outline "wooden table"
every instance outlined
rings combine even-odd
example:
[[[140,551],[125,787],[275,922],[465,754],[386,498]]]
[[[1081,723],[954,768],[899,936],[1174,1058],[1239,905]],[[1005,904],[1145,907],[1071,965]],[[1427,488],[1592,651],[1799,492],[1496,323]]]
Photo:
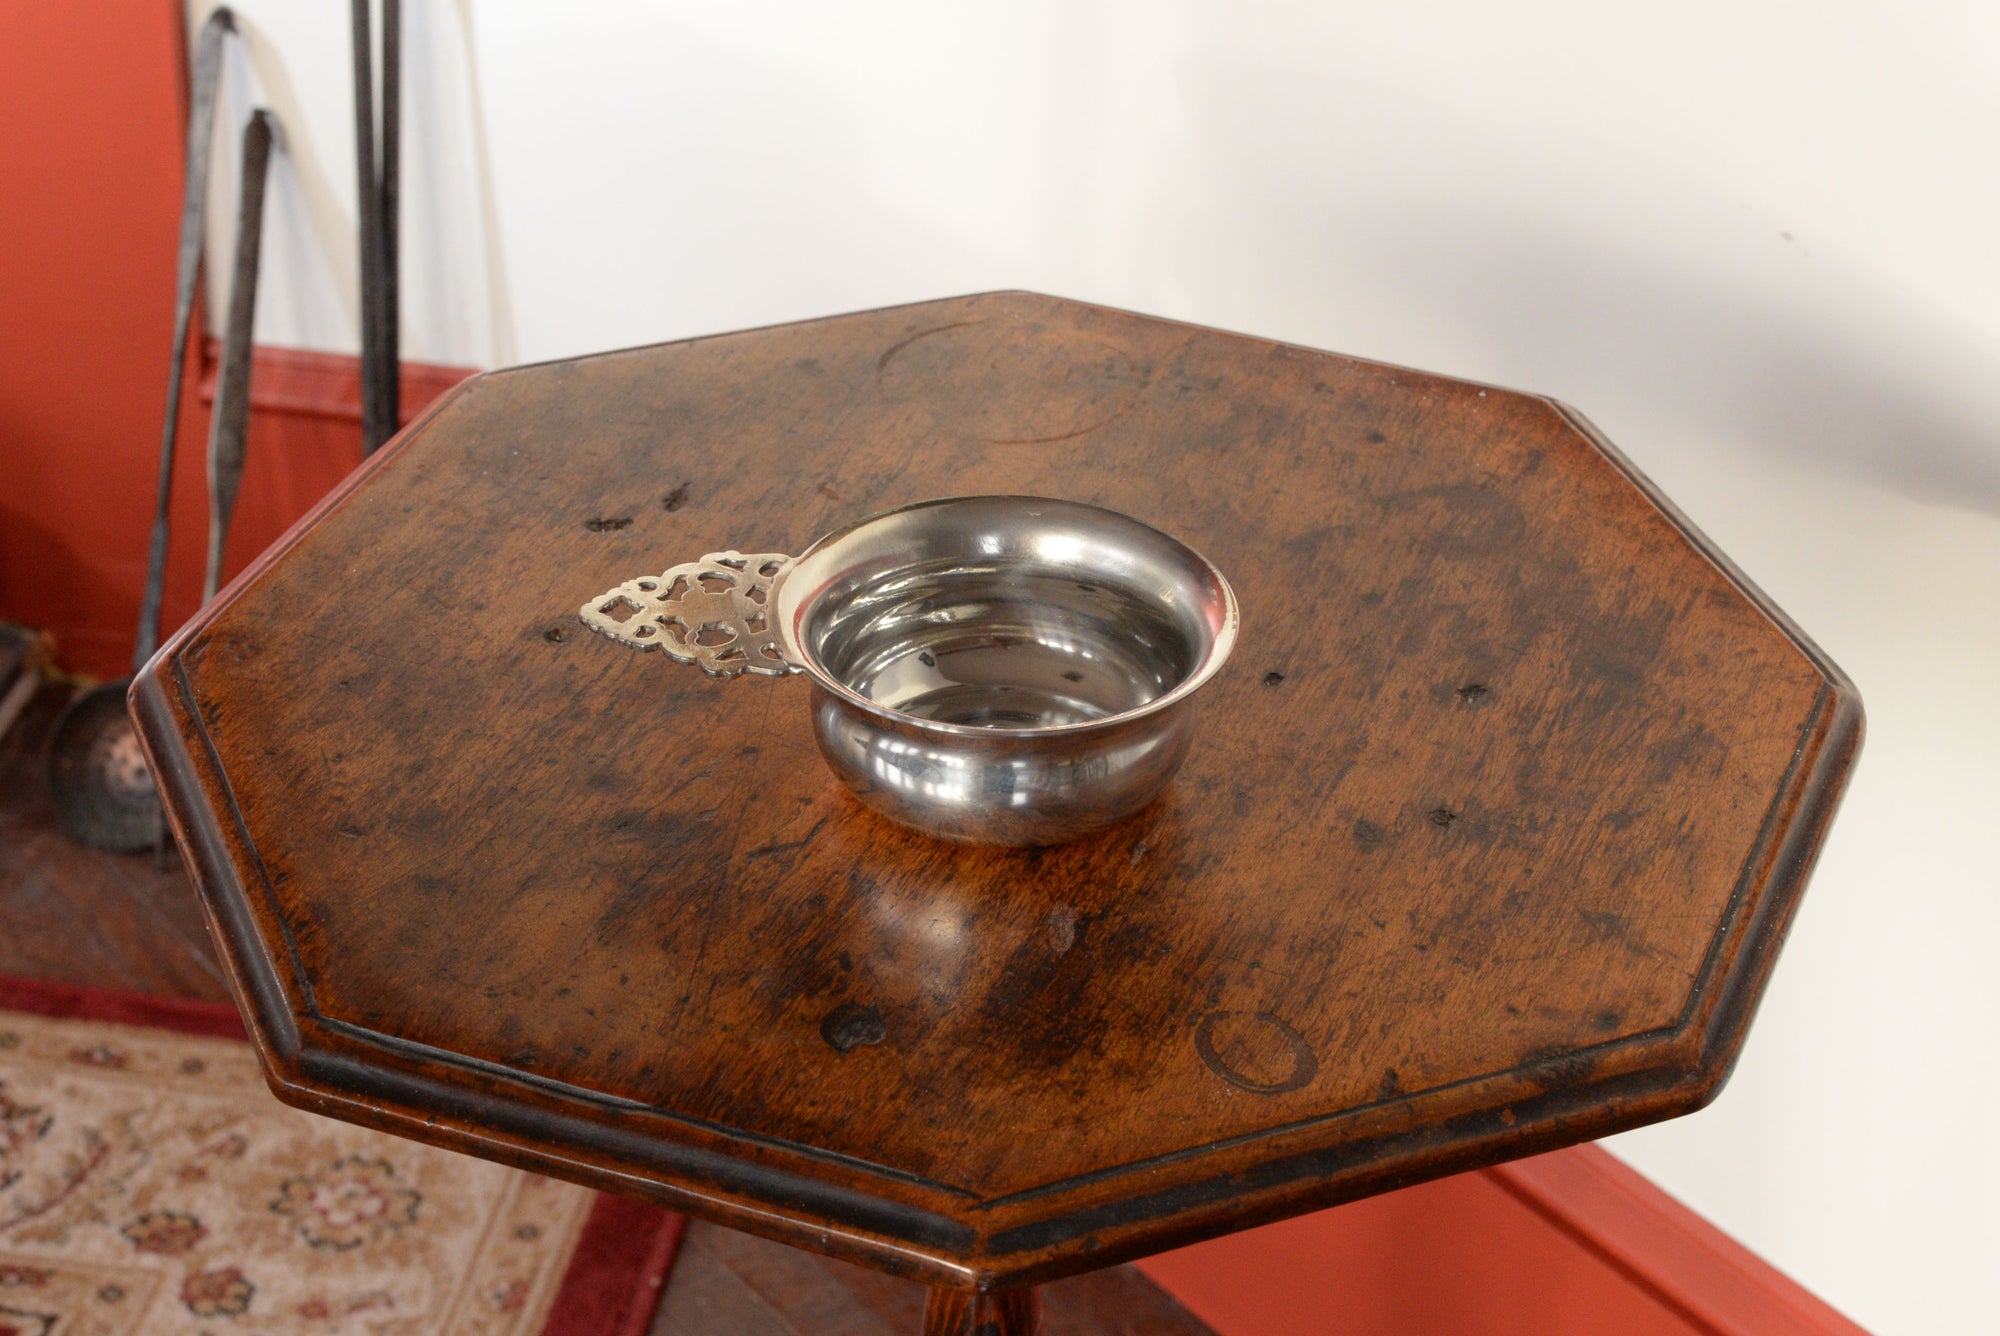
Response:
[[[1549,400],[1035,295],[994,293],[498,372],[467,383],[372,461],[167,646],[134,686],[133,706],[273,1087],[295,1105],[679,1209],[930,1283],[930,1333],[1032,1330],[1035,1282],[1694,1110],[1717,1093],[1738,1050],[1862,736],[1860,701],[1846,679],[1575,413]],[[1128,512],[1193,544],[1229,574],[1243,603],[1241,646],[1202,698],[1193,755],[1162,801],[1108,833],[1047,851],[989,851],[932,842],[871,815],[837,787],[812,751],[802,680],[718,682],[581,631],[575,609],[618,581],[714,550],[794,551],[839,523],[918,498],[985,491],[1071,497]]]

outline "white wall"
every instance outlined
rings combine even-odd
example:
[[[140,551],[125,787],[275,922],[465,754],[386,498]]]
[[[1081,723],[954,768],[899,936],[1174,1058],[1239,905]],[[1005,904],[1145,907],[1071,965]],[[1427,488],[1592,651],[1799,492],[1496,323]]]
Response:
[[[1561,395],[1587,411],[1852,673],[1871,712],[1865,756],[1732,1087],[1709,1112],[1615,1140],[1616,1151],[1865,1324],[1886,1333],[1991,1332],[1990,1287],[2000,1267],[2000,1144],[1995,1133],[2000,914],[1989,857],[2000,797],[2000,374],[2000,6],[1962,1],[1690,0],[1672,7],[1533,0],[1358,3],[731,4],[408,0],[404,355],[495,365],[984,289],[1026,287]],[[355,348],[352,134],[344,5],[244,0],[249,49],[230,70],[236,115],[259,85],[292,128],[267,242],[262,341]]]

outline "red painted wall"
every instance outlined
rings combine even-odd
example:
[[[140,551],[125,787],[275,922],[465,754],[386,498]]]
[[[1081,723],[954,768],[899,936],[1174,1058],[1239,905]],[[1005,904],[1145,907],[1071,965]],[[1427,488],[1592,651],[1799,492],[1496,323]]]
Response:
[[[178,0],[71,0],[0,8],[0,276],[0,617],[53,632],[62,666],[104,678],[129,673],[148,548],[168,366],[185,129],[184,47]],[[359,462],[358,373],[352,358],[261,348],[255,358],[246,469],[225,553],[225,576],[239,570]],[[185,620],[197,607],[206,543],[205,454],[211,354],[196,337],[183,401],[163,634]],[[414,365],[404,368],[405,421],[468,371]]]
[[[1486,1170],[1451,1177],[1145,1259],[1139,1267],[1223,1336],[1664,1336],[1866,1336],[1860,1328],[1600,1147],[1583,1145]]]
[[[158,0],[69,0],[0,5],[0,272],[0,616],[54,630],[64,665],[110,675],[128,671],[145,559],[167,373],[182,152],[183,93],[178,5]],[[198,488],[181,487],[179,550],[170,606],[181,618],[192,610],[198,585],[201,497]],[[185,450],[187,481],[201,474],[201,448]],[[191,412],[188,436],[200,442],[201,413]]]
[[[1140,1266],[1222,1336],[1502,1336],[1688,1336],[1693,1327],[1551,1227],[1530,1215],[1488,1179],[1469,1173],[1162,1255]]]

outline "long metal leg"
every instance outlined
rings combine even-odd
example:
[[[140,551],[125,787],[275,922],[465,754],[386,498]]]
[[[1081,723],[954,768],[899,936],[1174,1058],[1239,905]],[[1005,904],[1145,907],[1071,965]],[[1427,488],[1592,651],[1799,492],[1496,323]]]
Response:
[[[383,245],[377,168],[370,0],[352,0],[352,45],[357,174],[357,227],[360,255],[360,319],[363,435],[363,455],[371,453],[389,436],[391,427],[382,420],[382,349],[380,336],[383,275]]]
[[[168,542],[172,478],[188,342],[204,246],[204,221],[222,54],[226,37],[235,29],[233,13],[225,6],[212,12],[199,33],[193,64],[183,198],[177,265],[175,318],[154,521],[150,540],[147,578],[142,599],[134,662],[135,671],[149,660],[158,644]]]
[[[274,123],[270,113],[260,108],[252,114],[243,134],[241,190],[235,260],[222,358],[211,426],[208,461],[210,510],[209,542],[203,602],[213,597],[219,585],[224,542],[240,484],[246,448],[252,334],[261,244],[261,223]]]
[[[389,436],[394,434],[400,424],[399,273],[400,76],[400,0],[382,0],[382,44],[380,153],[378,199],[382,273],[378,309],[382,366],[380,418]]]
[[[1032,1285],[985,1295],[934,1287],[930,1291],[926,1307],[924,1336],[1032,1336],[1039,1331],[1041,1314],[1038,1291]]]
[[[360,245],[363,455],[371,454],[395,432],[400,419],[399,290],[400,66],[400,0],[382,0],[381,100],[378,130],[373,80],[374,45],[371,30],[370,0],[351,0],[357,169],[357,220]]]

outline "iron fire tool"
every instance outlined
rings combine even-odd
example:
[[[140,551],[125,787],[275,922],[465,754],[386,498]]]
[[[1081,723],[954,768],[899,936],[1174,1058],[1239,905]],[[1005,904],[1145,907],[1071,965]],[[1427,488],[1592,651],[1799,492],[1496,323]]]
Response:
[[[95,686],[74,701],[60,722],[50,751],[51,788],[63,828],[84,844],[119,852],[134,852],[162,841],[164,830],[156,789],[124,702],[127,681]],[[235,264],[208,451],[210,525],[203,602],[213,598],[220,581],[222,552],[241,479],[246,451],[251,342],[261,242],[262,217],[270,154],[279,127],[270,111],[259,107],[245,125]],[[142,641],[140,667],[151,656],[152,644]]]
[[[242,181],[235,259],[226,329],[209,441],[208,468],[210,512],[208,556],[203,595],[204,603],[213,598],[219,586],[224,544],[240,485],[246,452],[252,334],[260,260],[262,218],[270,155],[280,127],[268,109],[258,108],[245,126],[242,153]]]
[[[127,853],[156,842],[163,832],[158,801],[123,702],[130,678],[101,684],[74,697],[57,724],[51,743],[49,774],[55,806],[65,830],[80,843]],[[175,318],[160,457],[156,505],[134,655],[134,672],[152,656],[158,643],[169,532],[172,479],[187,350],[203,253],[205,212],[222,54],[227,36],[236,30],[233,12],[224,6],[210,13],[198,35],[192,73],[184,188],[177,261]]]
[[[379,145],[372,86],[373,47],[368,0],[352,0],[352,27],[358,188],[357,201],[361,296],[363,454],[371,454],[394,433],[400,420],[399,349],[400,11],[400,0],[382,0],[382,88]]]

